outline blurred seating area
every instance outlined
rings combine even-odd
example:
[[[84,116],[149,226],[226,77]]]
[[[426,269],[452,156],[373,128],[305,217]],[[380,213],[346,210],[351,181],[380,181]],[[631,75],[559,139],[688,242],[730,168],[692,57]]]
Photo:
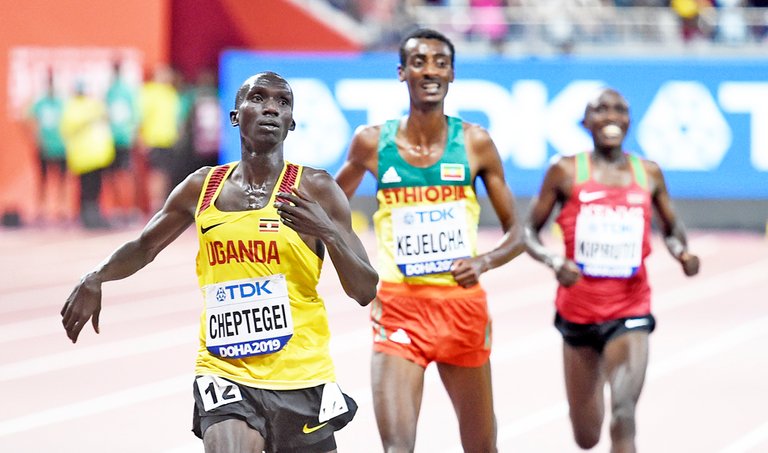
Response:
[[[768,38],[768,0],[319,0],[326,2],[361,25],[365,41],[370,50],[390,50],[396,47],[403,32],[417,25],[437,29],[449,36],[463,53],[478,54],[496,53],[513,56],[570,54],[597,55],[643,55],[764,56]]]

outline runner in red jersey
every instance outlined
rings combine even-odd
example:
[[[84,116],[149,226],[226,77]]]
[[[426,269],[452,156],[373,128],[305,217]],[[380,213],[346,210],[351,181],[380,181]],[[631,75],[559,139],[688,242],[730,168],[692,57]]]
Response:
[[[574,437],[580,448],[589,449],[598,444],[605,410],[603,388],[607,382],[611,393],[611,452],[635,452],[635,410],[642,388],[648,361],[648,337],[655,327],[655,319],[651,313],[650,292],[644,261],[651,251],[650,240],[652,209],[658,214],[659,225],[669,251],[680,263],[686,276],[694,276],[699,270],[699,258],[688,252],[685,229],[675,215],[662,172],[657,164],[624,151],[621,147],[630,123],[628,103],[618,91],[605,88],[586,108],[583,124],[593,137],[594,150],[558,160],[547,171],[539,195],[534,199],[524,230],[527,252],[554,270],[558,283],[555,324],[564,339],[564,365],[566,388]],[[556,209],[561,208],[557,220],[563,232],[565,257],[545,248],[538,234]]]

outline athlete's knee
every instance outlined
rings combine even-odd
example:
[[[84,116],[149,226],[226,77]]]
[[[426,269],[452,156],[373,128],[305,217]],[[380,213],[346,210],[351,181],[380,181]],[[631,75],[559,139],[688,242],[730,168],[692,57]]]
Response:
[[[382,444],[385,453],[412,453],[415,449],[415,433],[412,435],[403,431],[391,432],[380,432]]]
[[[465,453],[493,453],[497,452],[497,425],[495,415],[492,408],[485,408],[482,412],[472,411],[459,411],[459,420],[461,444]]]
[[[415,442],[410,442],[402,440],[387,440],[383,439],[383,443],[384,453],[413,453],[415,449]]]
[[[582,449],[587,450],[592,448],[596,446],[599,442],[601,433],[598,426],[598,429],[590,428],[584,429],[574,428],[573,435],[574,433],[574,439],[577,445]]]
[[[497,453],[498,451],[495,441],[489,441],[489,442],[478,444],[480,445],[463,446],[464,453]]]
[[[624,403],[615,405],[612,409],[611,420],[611,431],[614,438],[618,437],[623,438],[628,436],[633,437],[635,430],[635,403]]]

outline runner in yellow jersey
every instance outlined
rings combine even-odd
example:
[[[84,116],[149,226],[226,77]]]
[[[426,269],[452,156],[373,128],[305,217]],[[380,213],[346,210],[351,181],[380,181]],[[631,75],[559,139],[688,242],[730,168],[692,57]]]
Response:
[[[285,162],[282,145],[289,131],[294,129],[292,87],[274,72],[264,72],[247,79],[236,94],[235,109],[230,114],[232,124],[240,129],[242,160],[225,165],[200,168],[175,188],[161,210],[151,219],[138,238],[122,245],[105,262],[82,278],[60,311],[67,334],[74,343],[89,318],[98,334],[102,282],[126,278],[142,268],[193,223],[200,241],[196,266],[204,307],[200,322],[200,346],[195,369],[193,432],[204,440],[205,452],[330,452],[336,449],[334,432],[347,424],[355,414],[356,404],[337,386],[329,348],[329,333],[324,304],[316,290],[326,248],[346,293],[364,307],[374,298],[378,278],[361,243],[352,230],[349,205],[344,193],[327,172]]]
[[[493,407],[490,365],[491,325],[485,292],[479,284],[480,274],[507,262],[523,251],[514,198],[506,183],[499,153],[485,128],[444,115],[444,101],[450,83],[454,80],[454,46],[444,35],[424,28],[405,37],[400,47],[399,79],[407,84],[410,96],[410,112],[403,118],[360,128],[352,139],[347,159],[335,178],[350,198],[368,171],[377,179],[378,210],[374,216],[377,239],[381,284],[371,311],[374,340],[372,366],[372,380],[375,414],[385,452],[413,451],[422,396],[425,367],[434,361],[459,419],[461,441],[465,451],[496,452],[496,425]],[[476,247],[480,207],[474,190],[477,178],[483,182],[504,234],[495,249],[479,254]]]

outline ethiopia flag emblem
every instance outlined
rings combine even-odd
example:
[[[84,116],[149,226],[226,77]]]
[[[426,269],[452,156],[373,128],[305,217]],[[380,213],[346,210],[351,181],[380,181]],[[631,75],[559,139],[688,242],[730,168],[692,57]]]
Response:
[[[441,180],[446,181],[463,181],[465,178],[465,168],[463,164],[442,163],[440,168],[441,176]]]

